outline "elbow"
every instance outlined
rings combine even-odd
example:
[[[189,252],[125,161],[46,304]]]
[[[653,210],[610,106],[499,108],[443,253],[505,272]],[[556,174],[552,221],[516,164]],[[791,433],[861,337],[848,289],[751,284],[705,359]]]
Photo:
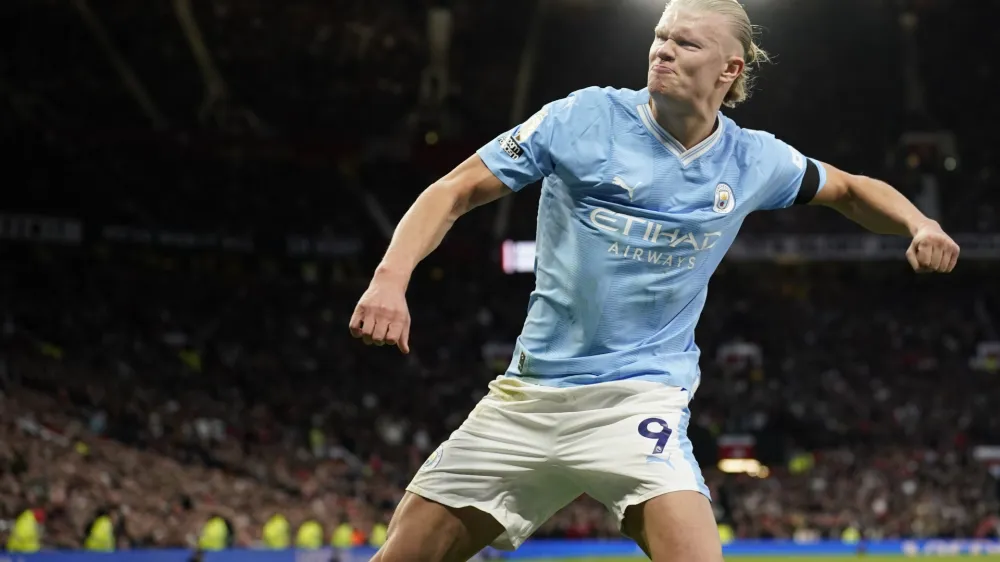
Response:
[[[858,200],[861,193],[870,188],[872,183],[878,183],[880,181],[863,175],[849,174],[844,174],[844,180],[843,197],[847,200]]]
[[[446,204],[450,206],[449,218],[453,221],[478,207],[492,202],[511,192],[506,186],[498,181],[491,182],[485,181],[470,181],[460,177],[455,178],[443,178],[431,186],[428,190],[434,190],[440,193]]]
[[[867,184],[878,181],[865,176],[842,173],[837,185],[833,185],[830,193],[831,199],[826,204],[839,212],[850,217],[862,212],[864,207],[864,199],[863,195]]]
[[[424,191],[426,195],[435,199],[442,208],[448,208],[449,220],[454,221],[475,208],[497,200],[511,191],[491,172],[477,155],[473,155],[452,172],[438,180]]]
[[[433,198],[443,207],[447,209],[449,222],[453,222],[474,208],[473,201],[473,189],[463,185],[459,180],[443,178],[430,186],[425,190],[425,195]]]
[[[865,183],[873,180],[865,176],[853,175],[848,176],[844,191],[840,199],[840,203],[845,209],[856,212],[860,211],[863,200],[861,196]]]

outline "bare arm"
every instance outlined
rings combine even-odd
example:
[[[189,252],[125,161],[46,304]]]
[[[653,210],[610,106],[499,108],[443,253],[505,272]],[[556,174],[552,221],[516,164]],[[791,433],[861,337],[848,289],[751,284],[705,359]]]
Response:
[[[941,228],[937,222],[927,217],[904,196],[885,182],[867,177],[849,174],[827,164],[823,164],[827,175],[826,183],[809,204],[829,206],[873,233],[912,236],[913,240],[906,256],[916,272],[949,272],[955,266],[959,253],[959,247]]]
[[[350,321],[350,331],[355,338],[363,338],[366,344],[397,345],[404,354],[409,352],[409,336],[410,318],[405,294],[411,275],[417,264],[438,247],[446,234],[458,218],[473,209],[509,194],[511,190],[494,175],[478,155],[473,155],[449,173],[424,190],[398,224],[386,253],[378,267],[368,289],[361,298]]]
[[[398,224],[386,253],[376,271],[376,277],[386,275],[407,281],[417,264],[438,247],[446,234],[458,218],[477,207],[494,201],[512,192],[486,166],[478,155],[473,155],[453,170],[430,186],[419,196]]]
[[[836,210],[846,217],[874,233],[913,236],[921,227],[936,223],[921,212],[904,196],[885,182],[867,177],[849,174],[827,164],[823,164],[827,173],[827,180],[825,185],[816,195],[810,204],[827,206]]]

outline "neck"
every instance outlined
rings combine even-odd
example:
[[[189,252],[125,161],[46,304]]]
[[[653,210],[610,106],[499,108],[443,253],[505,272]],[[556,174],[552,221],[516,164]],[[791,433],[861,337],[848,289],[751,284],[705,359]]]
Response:
[[[651,95],[650,102],[652,114],[656,122],[668,132],[687,149],[692,148],[710,136],[717,126],[717,112],[708,107],[676,107],[677,104],[670,104],[665,100],[659,100]]]

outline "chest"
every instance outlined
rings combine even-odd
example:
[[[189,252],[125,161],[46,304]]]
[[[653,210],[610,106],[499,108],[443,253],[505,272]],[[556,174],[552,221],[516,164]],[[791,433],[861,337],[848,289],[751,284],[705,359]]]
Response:
[[[599,172],[581,175],[572,179],[578,183],[573,190],[581,206],[589,208],[600,207],[619,213],[646,218],[663,224],[695,227],[699,229],[720,230],[732,223],[739,223],[746,215],[741,204],[740,171],[725,154],[725,148],[720,146],[708,153],[687,161],[668,151],[646,134],[623,134],[616,136],[606,153]]]

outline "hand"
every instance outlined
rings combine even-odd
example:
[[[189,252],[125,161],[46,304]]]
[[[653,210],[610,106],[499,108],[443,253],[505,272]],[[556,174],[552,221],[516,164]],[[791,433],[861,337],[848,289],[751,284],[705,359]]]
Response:
[[[937,223],[931,223],[917,229],[905,256],[916,273],[927,273],[932,272],[947,273],[952,271],[956,264],[960,251],[959,247],[941,228]]]
[[[410,317],[405,297],[406,283],[388,275],[381,275],[377,273],[366,291],[360,299],[350,321],[350,330],[353,337],[362,339],[366,345],[396,345],[402,353],[408,354],[410,350],[408,344]]]

